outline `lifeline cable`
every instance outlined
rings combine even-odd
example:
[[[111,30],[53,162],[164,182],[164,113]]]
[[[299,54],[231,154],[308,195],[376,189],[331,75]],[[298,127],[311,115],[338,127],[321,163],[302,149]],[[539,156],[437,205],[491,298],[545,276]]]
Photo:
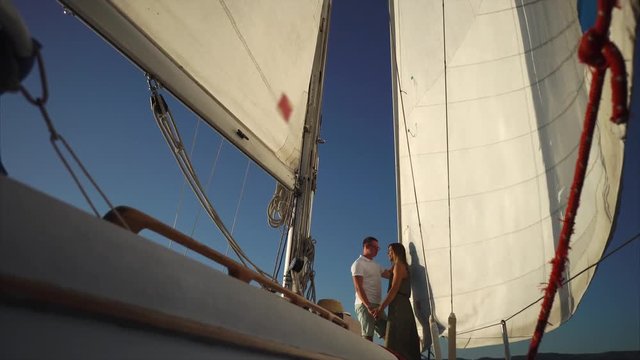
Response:
[[[561,287],[567,284],[593,267],[598,266],[606,259],[630,244],[634,241],[640,239],[640,233],[638,233],[628,239],[620,245],[603,256],[596,262],[585,268],[580,271],[568,279],[563,281]],[[507,322],[542,300],[545,296],[542,296],[537,299],[515,313],[508,317],[503,320]],[[481,327],[475,328],[458,333],[458,335],[461,335],[474,332],[488,328],[501,325],[502,323],[498,322],[487,325]]]
[[[71,156],[85,177],[93,186],[108,206],[115,214],[124,227],[130,230],[129,226],[112,204],[100,187],[90,174],[71,147],[64,138],[55,128],[46,106],[49,96],[47,76],[44,65],[44,61],[38,47],[34,48],[34,55],[37,61],[40,76],[41,96],[34,98],[27,88],[20,84],[18,88],[27,101],[39,109],[48,129],[50,136],[50,142],[61,161],[79,189],[81,193],[96,216],[100,218],[98,211],[69,163],[61,151],[56,142],[60,141],[64,147]]]

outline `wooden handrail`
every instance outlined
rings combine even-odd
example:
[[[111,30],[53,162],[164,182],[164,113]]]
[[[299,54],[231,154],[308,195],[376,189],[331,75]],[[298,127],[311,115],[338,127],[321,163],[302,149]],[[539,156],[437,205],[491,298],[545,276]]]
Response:
[[[258,283],[264,288],[272,292],[281,294],[290,302],[296,305],[312,312],[348,330],[348,325],[339,317],[327,310],[284,287],[271,279],[264,276],[248,268],[217,251],[193,239],[156,219],[136,209],[125,206],[119,206],[108,212],[103,218],[110,222],[126,229],[117,215],[116,211],[125,222],[131,231],[137,234],[141,231],[145,229],[155,232],[227,268],[229,275],[247,283],[254,281]]]

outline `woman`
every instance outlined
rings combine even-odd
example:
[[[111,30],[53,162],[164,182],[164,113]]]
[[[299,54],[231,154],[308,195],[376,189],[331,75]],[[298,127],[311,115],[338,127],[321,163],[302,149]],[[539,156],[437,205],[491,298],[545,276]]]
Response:
[[[420,359],[419,338],[417,332],[416,324],[409,298],[411,294],[410,278],[405,249],[403,245],[399,243],[394,243],[389,245],[388,250],[389,259],[393,265],[389,289],[386,298],[374,313],[375,316],[382,313],[388,305],[387,324],[385,340],[385,347],[402,356],[407,360]]]

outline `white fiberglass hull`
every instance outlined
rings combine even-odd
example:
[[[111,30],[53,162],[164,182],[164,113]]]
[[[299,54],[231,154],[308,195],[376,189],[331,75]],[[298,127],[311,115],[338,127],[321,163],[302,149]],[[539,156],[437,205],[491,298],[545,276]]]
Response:
[[[248,359],[295,358],[394,359],[392,355],[384,349],[265,290],[252,286],[196,261],[26,187],[6,177],[0,177],[1,217],[0,238],[0,335],[2,339],[1,358],[235,358]]]

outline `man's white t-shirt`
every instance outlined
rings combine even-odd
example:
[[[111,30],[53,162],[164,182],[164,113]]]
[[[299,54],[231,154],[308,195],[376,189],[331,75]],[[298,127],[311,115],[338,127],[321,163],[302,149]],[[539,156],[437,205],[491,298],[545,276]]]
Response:
[[[362,255],[352,264],[351,269],[352,276],[363,276],[363,289],[370,303],[376,304],[380,304],[381,300],[381,275],[385,269],[373,260],[369,259]],[[355,305],[363,303],[356,292],[355,301]]]

